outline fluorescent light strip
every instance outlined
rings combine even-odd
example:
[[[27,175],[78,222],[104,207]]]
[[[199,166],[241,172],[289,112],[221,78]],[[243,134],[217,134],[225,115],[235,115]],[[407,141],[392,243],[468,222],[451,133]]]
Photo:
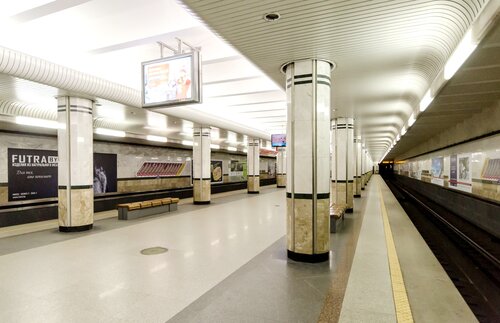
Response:
[[[415,117],[415,113],[412,113],[409,118],[408,121],[408,128],[412,126],[415,123],[416,119]]]
[[[193,146],[193,141],[183,140],[182,143],[182,145],[189,146]]]
[[[424,95],[420,103],[419,107],[421,112],[425,111],[430,104],[433,100],[434,99],[431,95],[430,88]]]
[[[96,128],[95,131],[96,134],[104,135],[108,136],[121,137],[125,137],[126,135],[127,134],[123,131],[116,130],[103,128]]]
[[[167,142],[167,138],[166,137],[151,135],[147,135],[146,139],[149,141],[162,142]]]
[[[56,121],[43,119],[35,118],[20,116],[16,116],[15,119],[15,123],[20,125],[24,125],[38,127],[53,129],[64,129],[65,125],[61,124]]]
[[[468,30],[455,50],[449,58],[445,66],[444,71],[444,76],[445,80],[451,79],[457,71],[472,53],[478,45],[472,41],[472,30]]]
[[[237,151],[237,148],[235,147],[227,147],[227,150],[230,151]]]
[[[220,145],[214,144],[210,144],[210,148],[213,149],[220,149]]]
[[[401,130],[401,137],[405,135],[407,131],[405,126],[403,126],[403,128]]]

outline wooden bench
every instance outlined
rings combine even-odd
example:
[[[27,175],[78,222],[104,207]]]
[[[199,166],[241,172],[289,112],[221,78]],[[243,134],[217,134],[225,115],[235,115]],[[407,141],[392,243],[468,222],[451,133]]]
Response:
[[[139,202],[127,203],[117,205],[118,213],[118,220],[128,220],[161,213],[176,211],[179,198],[161,198],[163,199],[158,199]]]
[[[337,232],[337,228],[341,223],[343,221],[345,212],[346,212],[347,206],[346,204],[331,204],[330,207],[330,231],[331,233],[335,233]]]

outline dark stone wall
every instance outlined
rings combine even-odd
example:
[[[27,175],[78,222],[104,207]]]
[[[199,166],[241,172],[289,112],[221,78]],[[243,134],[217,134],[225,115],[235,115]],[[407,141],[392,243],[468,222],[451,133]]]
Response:
[[[497,202],[476,197],[464,192],[454,190],[400,175],[393,175],[395,180],[404,187],[408,188],[432,200],[443,207],[449,210],[493,235],[498,238],[500,237],[500,206]]]

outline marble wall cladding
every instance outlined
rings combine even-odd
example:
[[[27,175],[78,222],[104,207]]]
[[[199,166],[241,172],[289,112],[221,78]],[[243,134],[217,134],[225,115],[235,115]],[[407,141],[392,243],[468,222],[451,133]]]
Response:
[[[295,199],[294,204],[295,204],[294,213],[295,220],[294,231],[294,252],[298,253],[307,254],[313,254],[312,245],[313,228],[312,223],[312,200],[302,199]]]
[[[6,186],[0,186],[0,204],[4,204],[8,203],[8,187]]]
[[[135,192],[166,189],[184,187],[190,187],[191,183],[189,178],[174,178],[136,179],[136,173],[145,161],[161,162],[187,162],[186,166],[183,170],[181,175],[186,176],[190,176],[191,172],[192,150],[187,150],[161,147],[134,145],[97,141],[93,142],[93,152],[98,153],[117,154],[117,164],[118,192]],[[13,148],[53,150],[58,151],[58,141],[56,137],[41,136],[33,135],[4,133],[0,132],[0,183],[8,183],[7,156],[7,148]],[[233,160],[246,161],[246,156],[219,152],[211,154],[211,160],[223,160],[223,173],[228,175],[229,169],[229,161]],[[7,199],[0,195],[0,203],[8,203]],[[0,188],[0,192],[7,189]]]
[[[317,201],[317,206],[316,229],[316,235],[315,248],[314,252],[317,254],[328,252],[330,249],[330,211],[329,213],[330,199],[321,199]]]
[[[59,189],[58,192],[58,214],[59,226],[63,226],[65,227],[69,226],[70,221],[68,211],[68,205],[67,190],[65,189]]]
[[[168,189],[187,187],[191,187],[191,181],[190,177],[164,177],[162,178],[134,179],[122,180],[118,180],[117,187],[118,193],[140,192],[149,191]]]
[[[286,201],[287,219],[287,226],[286,224],[287,230],[287,249],[291,251],[295,250],[294,249],[294,237],[293,239],[294,232],[294,228],[293,221],[294,213],[292,207],[292,199],[288,197],[287,197]]]
[[[234,160],[242,162],[246,162],[247,160],[247,156],[245,155],[230,154],[226,153],[218,152],[212,152],[211,156],[212,160],[222,160],[223,162],[223,174],[229,174],[229,165],[231,160]],[[224,182],[226,182],[225,179]]]
[[[354,193],[353,188],[354,190],[354,183],[352,182],[350,182],[348,183],[347,184],[346,200],[347,206],[348,208],[352,209],[354,205],[353,198]]]
[[[194,201],[197,202],[203,202],[210,201],[211,197],[211,184],[210,180],[194,180],[193,183],[193,189]]]
[[[260,173],[260,179],[267,179],[272,178],[269,174],[265,173]]]
[[[94,142],[94,152],[99,153],[104,153],[117,154],[117,178],[133,178],[144,162],[183,162],[187,161],[191,162],[192,158],[192,150],[186,150],[161,147],[130,145],[116,143],[100,142]],[[190,175],[192,170],[187,167],[183,171],[182,175]]]
[[[366,176],[367,175],[363,174],[361,176],[361,188],[364,188],[366,184]]]
[[[497,121],[500,120],[500,100],[492,107],[483,109],[480,113],[476,114],[453,127],[446,129],[438,135],[434,136],[429,140],[421,144],[414,147],[400,156],[397,157],[397,160],[403,160],[408,159],[413,156],[419,155],[431,151],[463,141],[500,130],[500,123]],[[477,141],[468,143],[474,145],[482,145]],[[459,146],[455,146],[450,149],[454,149]],[[498,145],[496,149],[500,148]]]
[[[331,199],[332,203],[339,204],[348,204],[347,197],[347,187],[346,183],[332,182],[331,183]]]
[[[473,183],[472,190],[472,194],[474,194],[490,199],[500,201],[500,185],[492,183],[474,182]]]
[[[247,183],[248,191],[251,192],[259,192],[260,190],[260,177],[248,177]]]
[[[73,227],[87,225],[93,223],[94,210],[93,207],[93,188],[89,189],[81,189],[71,190],[71,209],[68,213],[69,204],[68,206],[67,190],[59,188],[58,197],[59,226],[69,227]]]
[[[355,193],[356,195],[360,195],[361,193],[361,188],[362,186],[361,181],[363,180],[359,177],[360,178],[356,178],[354,179],[355,187]]]
[[[444,179],[444,186],[453,189],[461,189],[454,186],[450,185],[450,163],[451,159],[450,156],[455,155],[460,159],[464,158],[469,160],[467,172],[469,174],[463,178],[458,178],[459,182],[466,182],[469,186],[469,192],[478,196],[495,200],[500,202],[500,198],[497,193],[500,188],[500,170],[491,178],[485,175],[485,170],[490,160],[495,160],[500,159],[500,135],[494,135],[478,140],[458,145],[414,158],[398,161],[394,168],[395,173],[405,176],[415,178],[425,182],[432,182],[431,169],[432,171],[432,159],[438,157],[443,157],[443,167],[442,176]]]
[[[277,186],[280,187],[285,187],[286,185],[286,175],[277,175]]]

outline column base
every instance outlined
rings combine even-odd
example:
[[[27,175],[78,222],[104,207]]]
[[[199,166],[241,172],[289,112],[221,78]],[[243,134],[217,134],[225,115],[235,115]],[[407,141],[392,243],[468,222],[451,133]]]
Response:
[[[353,208],[347,208],[345,212],[346,213],[353,213]]]
[[[91,230],[93,228],[93,224],[87,224],[89,225],[75,226],[69,227],[63,226],[59,226],[59,231],[62,232],[79,232]]]
[[[329,252],[324,253],[320,254],[304,254],[298,253],[288,250],[287,251],[287,255],[289,259],[300,262],[315,263],[323,262],[329,260]]]
[[[357,198],[361,198],[361,195],[360,194],[356,194],[352,197]]]
[[[261,192],[257,191],[247,191],[248,194],[258,194]]]
[[[277,188],[286,188],[286,186],[281,186],[277,185]]]
[[[364,186],[363,188],[362,186],[361,190],[365,190]]]
[[[193,201],[193,204],[196,205],[204,205],[209,204],[212,202],[210,201]]]

